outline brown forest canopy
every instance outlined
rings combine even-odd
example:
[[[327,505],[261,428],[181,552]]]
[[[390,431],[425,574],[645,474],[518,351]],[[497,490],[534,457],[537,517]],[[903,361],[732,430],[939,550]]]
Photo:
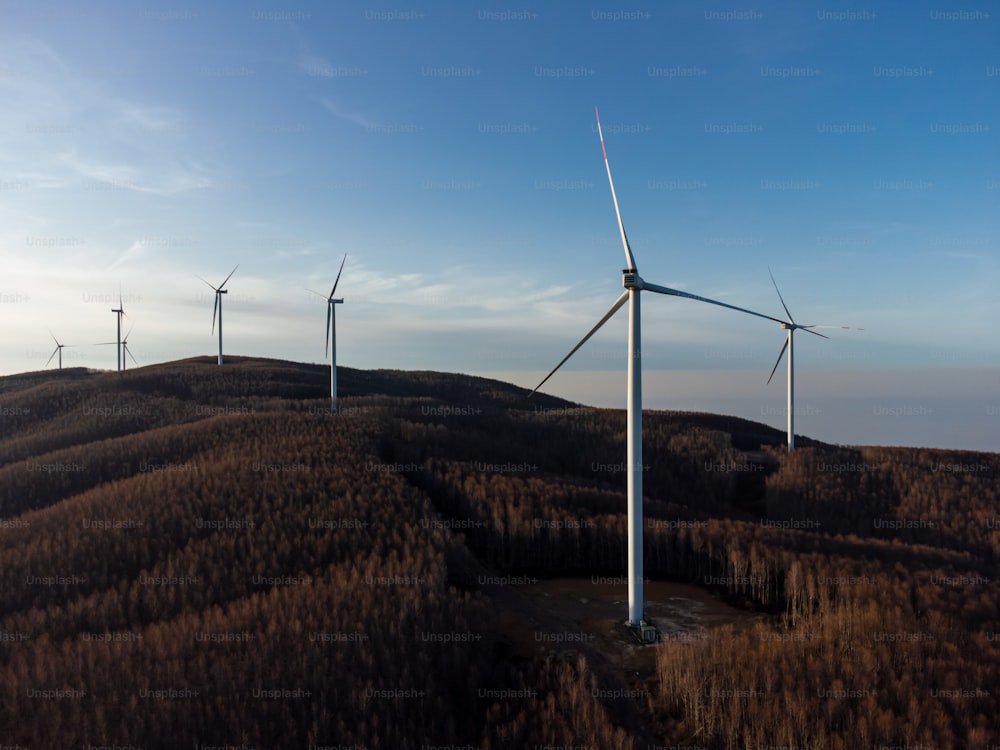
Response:
[[[489,748],[553,745],[629,748],[651,744],[699,747],[977,747],[1000,736],[997,554],[1000,550],[1000,463],[996,454],[893,448],[845,448],[806,440],[789,456],[779,430],[718,415],[654,412],[645,419],[645,573],[658,579],[691,582],[761,615],[749,626],[730,626],[644,650],[657,675],[629,704],[601,697],[629,684],[593,651],[565,649],[542,660],[513,655],[484,573],[580,576],[624,573],[624,413],[586,408],[488,379],[429,372],[340,370],[340,411],[330,414],[325,367],[238,357],[222,368],[202,358],[117,373],[65,370],[0,378],[0,745],[35,747],[130,744],[147,748],[227,744],[263,747],[468,745]]]

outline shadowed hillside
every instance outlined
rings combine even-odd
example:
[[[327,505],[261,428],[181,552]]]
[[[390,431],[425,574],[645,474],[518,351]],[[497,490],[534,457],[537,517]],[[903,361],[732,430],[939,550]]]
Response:
[[[609,592],[625,597],[624,413],[580,406],[494,380],[432,372],[338,370],[339,409],[330,413],[328,367],[232,356],[221,369],[207,357],[113,373],[74,369],[0,377],[0,744],[39,747],[128,744],[154,749],[199,745],[414,747],[457,744],[488,748],[558,745],[605,748],[805,746],[839,748],[885,746],[976,747],[1000,735],[995,687],[1000,676],[997,630],[998,466],[996,454],[890,448],[848,448],[807,441],[789,456],[782,432],[746,420],[707,414],[648,412],[645,422],[645,574],[682,592],[702,590],[737,608],[724,624],[660,623],[666,637],[654,648],[616,642],[613,620],[577,620]],[[559,576],[594,591],[569,603],[536,592],[537,581]]]

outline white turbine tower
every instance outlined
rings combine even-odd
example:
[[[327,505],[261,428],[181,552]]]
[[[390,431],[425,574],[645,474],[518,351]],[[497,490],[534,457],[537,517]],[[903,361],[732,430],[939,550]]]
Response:
[[[330,294],[328,297],[312,290],[307,290],[326,300],[328,309],[325,339],[325,356],[328,348],[330,353],[331,381],[331,409],[335,408],[337,396],[336,357],[336,338],[335,305],[345,302],[342,298],[335,300],[334,296],[346,259],[347,255],[345,254]]]
[[[778,319],[742,308],[647,282],[640,277],[625,232],[614,187],[598,114],[597,121],[604,159],[627,265],[623,272],[622,282],[625,290],[604,316],[552,371],[534,389],[533,394],[599,329],[628,301],[629,307],[627,404],[627,514],[628,536],[628,619],[626,624],[644,643],[655,639],[655,628],[646,622],[643,606],[642,501],[642,435],[640,291],[648,291],[696,300],[724,307],[782,323]]]
[[[122,316],[128,317],[124,312],[123,307],[121,289],[120,291],[119,308],[110,310],[117,314],[117,370],[121,372],[123,361],[121,346],[122,339],[121,336],[121,324]]]
[[[54,357],[58,354],[58,366],[61,371],[62,368],[62,349],[68,347],[72,347],[76,345],[69,345],[61,344],[56,338],[53,333],[49,330],[51,336],[56,344],[56,348],[50,356],[45,365],[47,367]]]
[[[203,278],[197,277],[215,291],[215,303],[213,309],[213,316],[212,331],[214,335],[216,315],[218,315],[219,339],[218,365],[221,366],[223,363],[222,321],[222,300],[221,295],[226,294],[225,285],[237,269],[239,263],[219,286],[215,287]]]
[[[787,331],[786,339],[767,382],[770,383],[787,347],[788,353],[787,396],[787,447],[789,451],[794,450],[794,346],[793,337],[795,330],[800,329],[824,338],[828,337],[811,329],[819,328],[830,329],[837,328],[847,330],[864,330],[841,325],[820,325],[816,324],[802,325],[796,324],[784,301],[769,267],[769,274],[787,316],[789,320],[780,322],[781,327]]]

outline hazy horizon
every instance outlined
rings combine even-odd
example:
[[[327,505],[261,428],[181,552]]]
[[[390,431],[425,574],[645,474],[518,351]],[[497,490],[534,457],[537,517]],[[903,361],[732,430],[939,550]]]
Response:
[[[963,369],[942,367],[914,369],[845,370],[817,369],[796,374],[795,434],[845,446],[875,445],[976,451],[1000,453],[1000,368]],[[786,367],[782,366],[769,386],[760,370],[643,370],[643,407],[645,411],[693,411],[741,417],[786,432]],[[625,369],[584,371],[567,366],[545,384],[541,391],[587,406],[625,410]],[[546,371],[479,371],[457,373],[500,380],[531,391],[545,375]],[[942,383],[963,389],[965,396],[941,396]],[[303,360],[303,364],[324,366],[324,362]],[[113,366],[91,368],[109,372],[115,370]],[[64,359],[64,367],[80,366]],[[906,376],[906,388],[900,386],[901,377]],[[407,369],[411,368],[354,368],[358,369]],[[215,357],[214,353],[191,356]],[[870,394],[857,397],[857,390]],[[231,357],[251,356],[231,353]],[[348,362],[338,366],[353,368]],[[525,408],[533,408],[526,399]]]
[[[797,393],[818,403],[814,385],[849,380],[856,390],[820,415],[801,414],[800,431],[822,439],[861,443],[870,435],[962,445],[980,440],[997,450],[997,376],[984,394],[967,390],[976,373],[1000,368],[997,229],[999,99],[994,19],[982,11],[945,12],[929,1],[862,12],[765,2],[743,13],[721,4],[608,6],[555,2],[531,9],[500,5],[400,8],[381,2],[363,5],[222,3],[188,9],[156,0],[138,7],[118,0],[91,7],[51,0],[7,5],[0,41],[0,224],[0,374],[41,369],[60,340],[66,365],[114,368],[116,335],[115,307],[122,296],[131,351],[140,365],[215,353],[211,289],[238,263],[223,304],[226,353],[321,362],[326,305],[305,288],[328,292],[345,253],[337,320],[339,362],[347,366],[468,372],[547,371],[592,327],[620,293],[623,256],[594,117],[598,105],[621,210],[640,272],[646,280],[784,318],[767,270],[770,266],[795,321],[864,328],[796,338]],[[718,404],[783,425],[784,365],[764,389],[784,334],[775,324],[691,301],[644,296],[643,351],[647,377],[657,370],[719,372],[719,390],[702,398],[647,385],[645,404]],[[866,418],[881,397],[866,372],[893,369],[895,389],[945,401],[919,420]],[[625,312],[621,312],[568,363],[566,371],[624,370]],[[624,397],[621,385],[581,384],[581,401],[612,404]],[[954,376],[929,390],[921,370],[946,367]],[[744,370],[753,392],[740,391]]]

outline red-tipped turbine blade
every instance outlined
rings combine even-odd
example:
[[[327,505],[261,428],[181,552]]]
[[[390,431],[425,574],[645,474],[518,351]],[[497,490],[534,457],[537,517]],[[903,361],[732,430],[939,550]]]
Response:
[[[628,269],[637,270],[633,254],[629,245],[621,216],[611,172],[600,122],[598,109],[595,106],[595,112],[601,144],[614,205],[615,210],[625,253]]]

